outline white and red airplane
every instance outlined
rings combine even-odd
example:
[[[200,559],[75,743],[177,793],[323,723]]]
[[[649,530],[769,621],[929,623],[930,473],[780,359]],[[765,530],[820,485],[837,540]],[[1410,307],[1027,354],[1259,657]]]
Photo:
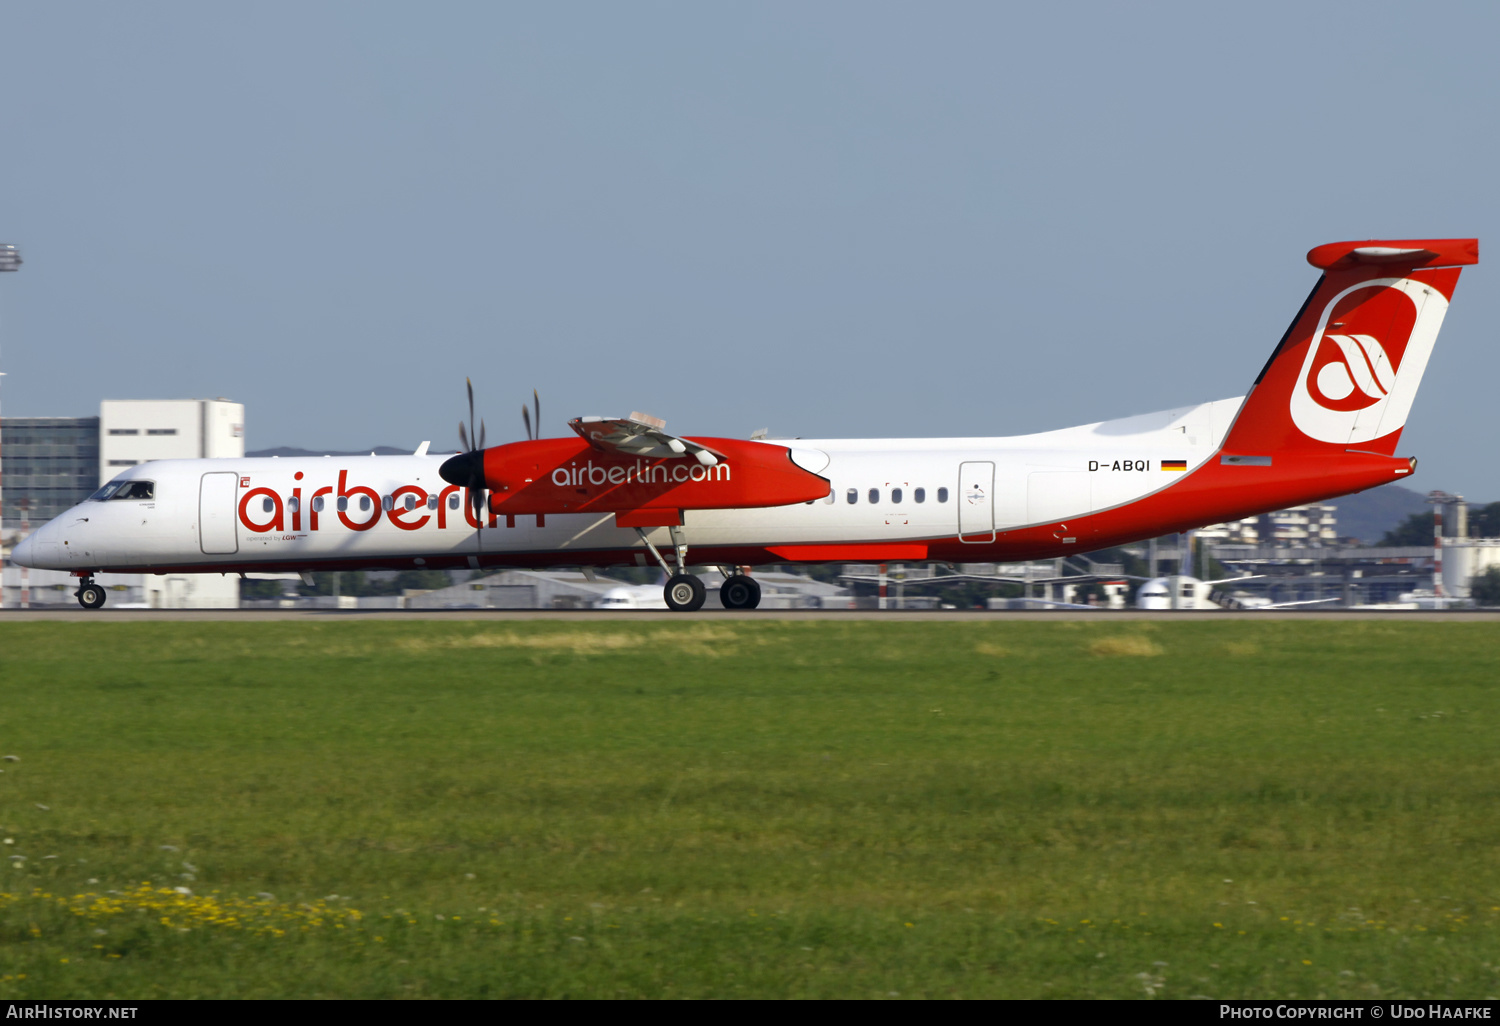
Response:
[[[1344,242],[1317,247],[1307,255],[1322,276],[1246,397],[1015,437],[774,441],[672,436],[650,417],[574,419],[572,436],[475,447],[452,457],[429,455],[341,458],[163,460],[134,466],[18,544],[12,558],[24,566],[73,571],[83,607],[99,608],[106,598],[95,573],[270,572],[371,569],[658,565],[668,574],[665,599],[673,610],[699,609],[706,593],[688,563],[718,565],[724,574],[720,600],[728,608],[755,608],[760,590],[743,567],[774,563],[1030,560],[1098,549],[1359,491],[1408,476],[1417,462],[1394,453],[1463,265],[1478,263],[1477,239]]]

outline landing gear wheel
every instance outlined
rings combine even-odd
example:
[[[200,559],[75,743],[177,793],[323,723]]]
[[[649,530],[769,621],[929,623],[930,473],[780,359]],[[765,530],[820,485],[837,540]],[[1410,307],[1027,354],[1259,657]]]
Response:
[[[742,574],[737,574],[726,579],[719,590],[721,604],[727,609],[755,609],[761,600],[761,589],[757,581],[750,577]]]
[[[76,594],[77,599],[83,608],[92,610],[101,608],[105,603],[107,594],[104,588],[96,584],[87,583],[80,586]]]
[[[666,603],[672,611],[691,612],[702,608],[706,598],[706,588],[697,577],[687,574],[678,574],[671,577],[664,586],[664,595]]]

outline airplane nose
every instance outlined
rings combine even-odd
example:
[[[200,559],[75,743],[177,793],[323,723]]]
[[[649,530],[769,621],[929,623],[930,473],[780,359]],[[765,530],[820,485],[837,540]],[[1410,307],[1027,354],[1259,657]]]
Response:
[[[29,535],[14,547],[11,552],[11,561],[19,565],[34,568],[34,543],[35,533]]]
[[[439,467],[439,476],[450,484],[468,488],[475,479],[477,470],[479,479],[482,480],[483,456],[481,451],[471,451],[452,456]]]

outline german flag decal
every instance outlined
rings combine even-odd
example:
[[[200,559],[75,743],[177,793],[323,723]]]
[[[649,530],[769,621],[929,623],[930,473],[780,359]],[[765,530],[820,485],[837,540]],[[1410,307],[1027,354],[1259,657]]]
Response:
[[[1187,460],[1161,460],[1161,471],[1186,471],[1187,467]]]

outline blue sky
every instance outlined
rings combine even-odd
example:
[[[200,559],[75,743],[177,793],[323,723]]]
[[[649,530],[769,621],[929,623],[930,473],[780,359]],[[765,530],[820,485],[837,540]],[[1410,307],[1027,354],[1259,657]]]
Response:
[[[26,267],[0,281],[0,365],[6,416],[90,414],[102,398],[227,396],[246,403],[249,446],[455,445],[465,376],[472,376],[492,442],[520,436],[519,404],[539,387],[549,435],[573,415],[650,411],[684,434],[850,436],[1015,434],[1242,394],[1317,277],[1304,251],[1343,238],[1458,236],[1497,237],[1500,8],[1476,4],[1155,4],[609,3],[0,3],[0,240],[22,245]],[[1422,460],[1412,486],[1500,499],[1500,465],[1493,455],[1497,272],[1485,263],[1465,273],[1399,451]]]

